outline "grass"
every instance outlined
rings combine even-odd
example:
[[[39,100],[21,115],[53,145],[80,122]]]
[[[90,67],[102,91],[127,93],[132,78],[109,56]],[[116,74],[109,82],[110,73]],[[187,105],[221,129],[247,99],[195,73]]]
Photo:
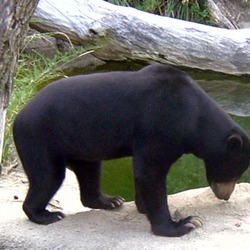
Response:
[[[250,8],[250,0],[246,0],[244,3],[245,7]]]
[[[140,10],[164,16],[172,17],[174,18],[208,24],[209,22],[209,13],[206,7],[206,1],[200,0],[109,0],[109,2],[119,5],[125,6],[129,6],[134,7]]]
[[[63,66],[78,57],[82,57],[87,54],[91,53],[93,50],[89,48],[88,51],[86,48],[76,49],[72,48],[69,52],[65,53],[61,53],[60,51],[57,51],[53,58],[47,58],[40,54],[34,51],[34,54],[29,54],[21,53],[18,62],[18,67],[13,91],[11,95],[10,101],[7,112],[6,120],[5,137],[3,149],[3,166],[10,165],[16,160],[15,146],[14,148],[12,134],[12,125],[15,117],[25,104],[45,85],[49,82],[62,77],[67,77],[62,70]]]

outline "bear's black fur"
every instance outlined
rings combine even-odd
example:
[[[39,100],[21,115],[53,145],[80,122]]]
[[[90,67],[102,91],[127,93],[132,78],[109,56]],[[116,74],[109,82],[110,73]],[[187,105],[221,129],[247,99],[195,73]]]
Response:
[[[150,222],[153,234],[168,236],[182,236],[200,224],[199,219],[191,216],[178,222],[172,220],[169,211],[166,196],[166,176],[172,164],[183,154],[191,153],[204,160],[208,181],[215,194],[219,198],[227,200],[232,192],[236,181],[248,167],[250,163],[250,142],[245,132],[233,121],[224,112],[199,86],[189,77],[184,73],[170,66],[154,64],[136,72],[113,72],[74,76],[56,81],[45,88],[32,99],[16,118],[14,125],[14,136],[15,144],[30,184],[27,196],[23,205],[23,209],[29,218],[36,223],[47,224],[60,220],[64,215],[59,212],[50,212],[45,208],[60,186],[64,178],[66,165],[70,167],[75,173],[78,179],[82,203],[86,206],[93,208],[113,209],[120,206],[123,202],[123,198],[104,195],[100,189],[100,175],[101,161],[127,156],[132,156],[133,160],[136,194],[136,204],[139,211],[146,214]]]

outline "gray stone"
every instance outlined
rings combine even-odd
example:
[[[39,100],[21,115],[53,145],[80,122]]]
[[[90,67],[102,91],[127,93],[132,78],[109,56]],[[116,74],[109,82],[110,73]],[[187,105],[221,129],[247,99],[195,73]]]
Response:
[[[22,50],[23,52],[31,54],[32,53],[38,55],[36,54],[41,54],[47,57],[52,58],[53,58],[56,53],[56,52],[58,49],[57,43],[57,39],[47,34],[40,33],[34,30],[29,30],[29,32],[24,41]]]

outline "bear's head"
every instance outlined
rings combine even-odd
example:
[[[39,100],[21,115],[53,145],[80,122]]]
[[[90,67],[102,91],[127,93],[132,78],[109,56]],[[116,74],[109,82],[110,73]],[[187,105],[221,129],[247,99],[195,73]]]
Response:
[[[237,180],[240,178],[244,171],[246,171],[250,164],[250,142],[248,138],[244,135],[232,134],[227,139],[224,147],[221,148],[220,153],[211,155],[205,160],[206,172],[208,182],[210,186],[217,198],[225,200],[229,199],[234,189]]]

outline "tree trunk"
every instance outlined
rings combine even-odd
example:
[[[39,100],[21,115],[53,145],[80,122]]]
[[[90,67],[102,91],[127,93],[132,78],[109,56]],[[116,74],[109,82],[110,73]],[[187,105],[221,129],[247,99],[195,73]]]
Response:
[[[207,0],[207,5],[211,17],[214,21],[219,27],[227,28],[231,29],[250,28],[250,6],[248,2],[247,4],[247,0]]]
[[[62,38],[69,37],[73,42],[84,45],[89,45],[94,44],[100,47],[94,54],[98,58],[106,60],[138,60],[147,62],[154,61],[165,63],[169,63],[175,65],[214,71],[237,75],[244,74],[250,74],[250,29],[235,30],[231,30],[213,27],[166,17],[159,16],[147,13],[131,8],[118,6],[99,0],[92,1],[90,0],[40,0],[39,4],[34,14],[34,18],[32,24],[37,30],[55,32]]]
[[[29,19],[33,13],[38,2],[38,0],[0,0],[0,42],[0,163],[2,158],[2,150],[3,144],[4,132],[6,109],[8,105],[9,99],[13,84],[14,77],[16,72],[18,55],[21,42],[28,28],[28,23]]]

